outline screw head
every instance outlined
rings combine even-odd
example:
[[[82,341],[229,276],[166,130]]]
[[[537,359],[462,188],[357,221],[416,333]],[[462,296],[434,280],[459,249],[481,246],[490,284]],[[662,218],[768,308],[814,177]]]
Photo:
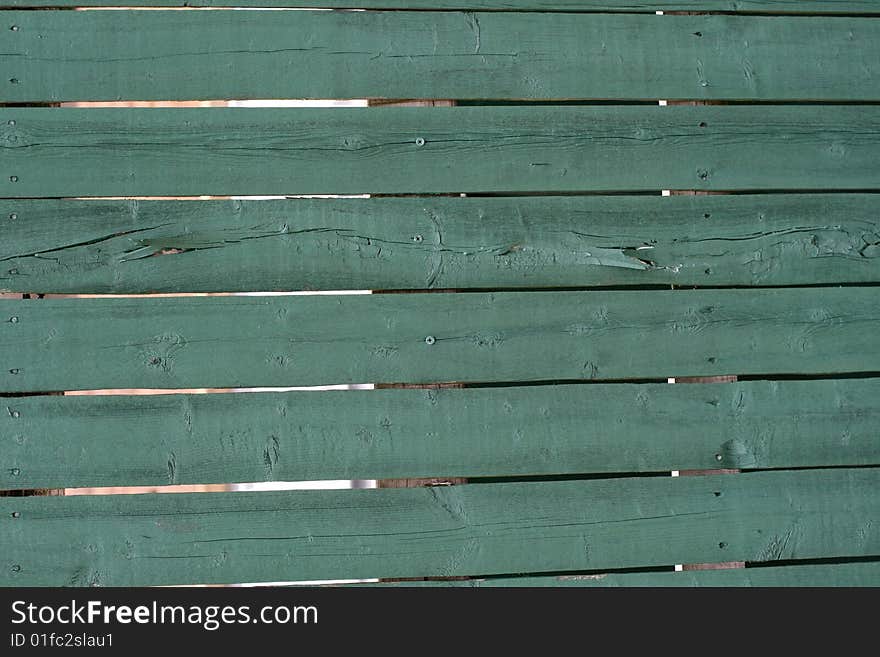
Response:
[[[20,319],[16,316],[12,316],[9,321],[14,324],[15,322],[16,324],[19,320]]]
[[[9,177],[9,181],[13,183],[17,182],[18,181],[18,177],[15,175],[13,175]]]
[[[425,338],[425,343],[430,346],[430,345],[434,345],[436,342],[436,338],[430,335]]]
[[[425,145],[426,141],[423,137],[419,137],[415,139],[415,144],[420,147]]]
[[[421,243],[423,240],[423,236],[419,234],[413,236],[413,242],[417,243]]]
[[[15,78],[10,78],[9,81],[9,83],[13,84],[17,84],[19,83],[19,79]]]
[[[13,375],[16,375],[20,373],[20,369],[16,368],[14,368],[9,370],[9,373]]]
[[[21,570],[21,566],[18,564],[14,564],[11,568],[12,572],[20,572]]]
[[[21,472],[19,468],[13,468],[12,470],[11,468],[10,474],[13,476],[18,476],[22,473]]]

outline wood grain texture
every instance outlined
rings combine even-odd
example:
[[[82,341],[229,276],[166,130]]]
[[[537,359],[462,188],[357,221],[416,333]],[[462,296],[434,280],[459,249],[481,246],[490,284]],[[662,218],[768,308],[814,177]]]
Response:
[[[880,9],[873,0],[126,0],[126,7],[299,7],[345,9],[366,9],[438,11],[443,10],[506,11],[537,11],[643,13],[654,14],[656,10],[694,12],[736,12],[766,14],[845,14],[868,15],[880,13]],[[4,0],[3,7],[85,7],[118,6],[119,0]]]
[[[255,195],[395,193],[526,192],[691,189],[717,190],[780,189],[858,190],[880,188],[877,154],[880,147],[880,106],[657,107],[653,106],[569,107],[489,107],[333,109],[258,109],[250,108],[158,109],[4,108],[0,113],[0,197]]]
[[[875,435],[880,416],[880,379],[797,382],[758,382],[723,385],[574,385],[451,390],[405,390],[109,397],[31,397],[5,401],[18,416],[5,411],[0,419],[0,489],[224,483],[230,482],[507,476],[714,469],[880,465],[880,444]]]
[[[591,15],[510,13],[412,12],[166,12],[158,11],[26,12],[0,11],[0,24],[18,28],[0,30],[0,64],[5,72],[0,84],[3,102],[283,98],[469,98],[686,99],[879,100],[880,92],[880,22],[853,17],[784,17]]]
[[[880,371],[880,345],[874,327],[880,319],[876,287],[853,288],[622,292],[541,292],[349,296],[129,299],[0,300],[0,390],[7,392],[119,388],[195,388],[287,386],[356,383],[427,383],[461,381],[534,381],[572,379],[653,378],[781,373],[821,374]]]
[[[880,194],[809,195],[657,196],[470,198],[299,199],[272,201],[139,201],[0,200],[0,291],[35,293],[111,293],[454,288],[522,288],[657,284],[731,286],[880,282]]]
[[[837,587],[880,586],[880,563],[876,562],[813,565],[799,565],[674,572],[619,573],[533,577],[502,577],[462,580],[432,580],[382,583],[381,587],[439,587],[443,588],[544,587],[588,588],[599,587],[783,587]]]
[[[709,477],[663,477],[585,481],[469,485],[433,488],[156,495],[0,498],[0,585],[134,585],[287,581],[356,578],[449,576],[552,572],[723,561],[757,561],[877,555],[880,550],[880,531],[876,521],[880,508],[880,470],[872,468],[768,472]]]

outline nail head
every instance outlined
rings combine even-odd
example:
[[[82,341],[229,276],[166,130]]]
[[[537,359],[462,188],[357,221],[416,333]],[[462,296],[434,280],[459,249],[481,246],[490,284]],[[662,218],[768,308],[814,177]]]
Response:
[[[15,175],[13,175],[9,177],[10,182],[12,182],[14,183],[18,181],[18,177]]]
[[[17,213],[10,213],[9,215],[9,219],[15,221],[13,220],[17,220],[18,216]]]
[[[20,474],[21,473],[19,468],[13,468],[11,471],[11,475],[14,476],[19,476]]]
[[[20,319],[16,316],[12,316],[9,321],[12,323],[17,323],[19,320]]]
[[[721,454],[719,453],[715,455],[716,462],[717,461],[722,461],[723,458]]]
[[[15,511],[11,513],[11,516],[14,518],[19,518],[21,514],[20,513],[20,512]]]
[[[20,412],[16,410],[11,412],[11,414],[13,418],[19,418],[20,416]]]
[[[413,241],[417,243],[421,243],[423,240],[423,236],[419,234],[413,237]]]
[[[11,568],[12,572],[20,572],[21,570],[21,566],[17,564],[14,564]]]

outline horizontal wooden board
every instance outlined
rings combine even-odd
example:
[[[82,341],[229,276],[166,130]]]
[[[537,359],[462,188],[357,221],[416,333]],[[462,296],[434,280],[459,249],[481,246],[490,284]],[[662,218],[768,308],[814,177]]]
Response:
[[[182,109],[112,109],[4,108],[0,112],[0,197],[251,195],[396,193],[525,192],[690,189],[720,190],[777,189],[859,190],[879,188],[880,106],[753,106],[749,107],[570,106],[564,107],[509,107],[278,109],[232,108]]]
[[[17,27],[0,31],[0,66],[5,70],[0,101],[14,102],[211,99],[320,98],[695,99],[880,100],[880,22],[853,17],[784,17],[591,15],[510,13],[412,12],[82,12],[0,12],[0,24]]]
[[[449,587],[453,588],[536,587],[600,588],[605,587],[785,587],[833,587],[880,586],[880,561],[850,563],[784,566],[669,572],[621,573],[532,577],[499,577],[483,579],[460,579],[395,582],[383,583],[381,587]],[[377,586],[369,584],[360,586]]]
[[[728,561],[770,561],[811,558],[872,556],[880,553],[880,530],[876,521],[880,508],[880,470],[871,468],[753,473],[721,476],[493,484],[407,489],[105,496],[0,498],[0,585],[142,585],[287,581],[387,577],[451,576],[549,572]]]
[[[672,11],[735,12],[766,14],[846,14],[869,15],[880,13],[880,9],[873,0],[126,0],[125,7],[300,7],[342,9],[441,10],[601,12],[654,14],[658,10]],[[4,0],[3,7],[84,7],[119,6],[119,0]]]
[[[3,240],[0,244],[0,290],[29,293],[111,293],[454,288],[521,288],[659,284],[729,286],[880,282],[880,194],[807,195],[643,196],[582,196],[578,197],[305,199],[248,201],[0,200]]]
[[[517,292],[507,293],[358,295],[352,296],[0,300],[0,392],[119,388],[192,388],[284,386],[356,383],[422,383],[456,381],[530,381],[580,379],[657,378],[732,374],[880,372],[880,342],[874,329],[880,318],[876,287],[814,289],[708,290],[601,292]]]
[[[880,465],[880,444],[875,433],[880,419],[880,379],[690,385],[571,385],[453,390],[384,390],[380,391],[89,397],[32,397],[5,401],[18,416],[5,411],[0,420],[0,489],[224,483],[233,482],[541,475],[714,469]]]

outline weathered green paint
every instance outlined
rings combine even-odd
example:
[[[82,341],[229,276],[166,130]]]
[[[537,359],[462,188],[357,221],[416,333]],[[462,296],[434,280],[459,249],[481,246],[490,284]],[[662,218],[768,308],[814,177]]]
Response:
[[[133,585],[288,581],[349,578],[448,576],[549,572],[728,561],[751,561],[870,556],[880,553],[879,500],[880,468],[768,472],[721,476],[467,485],[440,488],[151,495],[0,498],[0,585]]]
[[[880,372],[880,342],[874,329],[880,318],[876,287],[852,288],[621,292],[538,292],[297,297],[143,298],[0,300],[0,392],[111,388],[174,388],[283,386],[355,383],[422,383],[456,381],[531,381],[573,379],[657,378],[730,374]]]
[[[313,109],[212,108],[208,109],[116,109],[4,108],[0,113],[0,197],[242,195],[395,193],[701,189],[712,190],[871,189],[880,187],[877,153],[880,148],[880,106],[778,106],[740,107],[572,106],[552,107]]]
[[[880,417],[880,379],[798,382],[759,382],[724,385],[576,385],[450,390],[404,390],[108,397],[32,397],[5,401],[17,416],[5,411],[0,419],[0,489],[220,483],[230,482],[540,475],[729,468],[767,468],[880,465],[880,444],[875,433]]]
[[[663,284],[692,285],[781,285],[880,282],[880,194],[808,195],[518,197],[514,198],[398,198],[249,201],[0,200],[0,289],[13,292],[80,293],[204,292],[238,291],[530,287]]]
[[[867,15],[880,13],[880,9],[874,0],[126,0],[125,7],[307,7],[311,8],[417,10],[536,11],[647,13],[654,14],[656,10],[674,11],[739,12],[765,14],[850,14]],[[2,7],[84,7],[119,6],[119,0],[3,0]]]
[[[409,581],[380,584],[383,587],[467,587],[472,588],[519,587],[669,587],[830,587],[880,586],[880,562],[805,565],[670,572],[620,573],[531,577],[499,577],[488,579]],[[351,586],[377,586],[375,584]]]
[[[778,17],[611,15],[431,12],[274,12],[6,11],[0,13],[0,25],[16,25],[17,30],[0,30],[1,100],[5,102],[278,98],[413,98],[765,99],[880,100],[880,22],[853,17]]]

